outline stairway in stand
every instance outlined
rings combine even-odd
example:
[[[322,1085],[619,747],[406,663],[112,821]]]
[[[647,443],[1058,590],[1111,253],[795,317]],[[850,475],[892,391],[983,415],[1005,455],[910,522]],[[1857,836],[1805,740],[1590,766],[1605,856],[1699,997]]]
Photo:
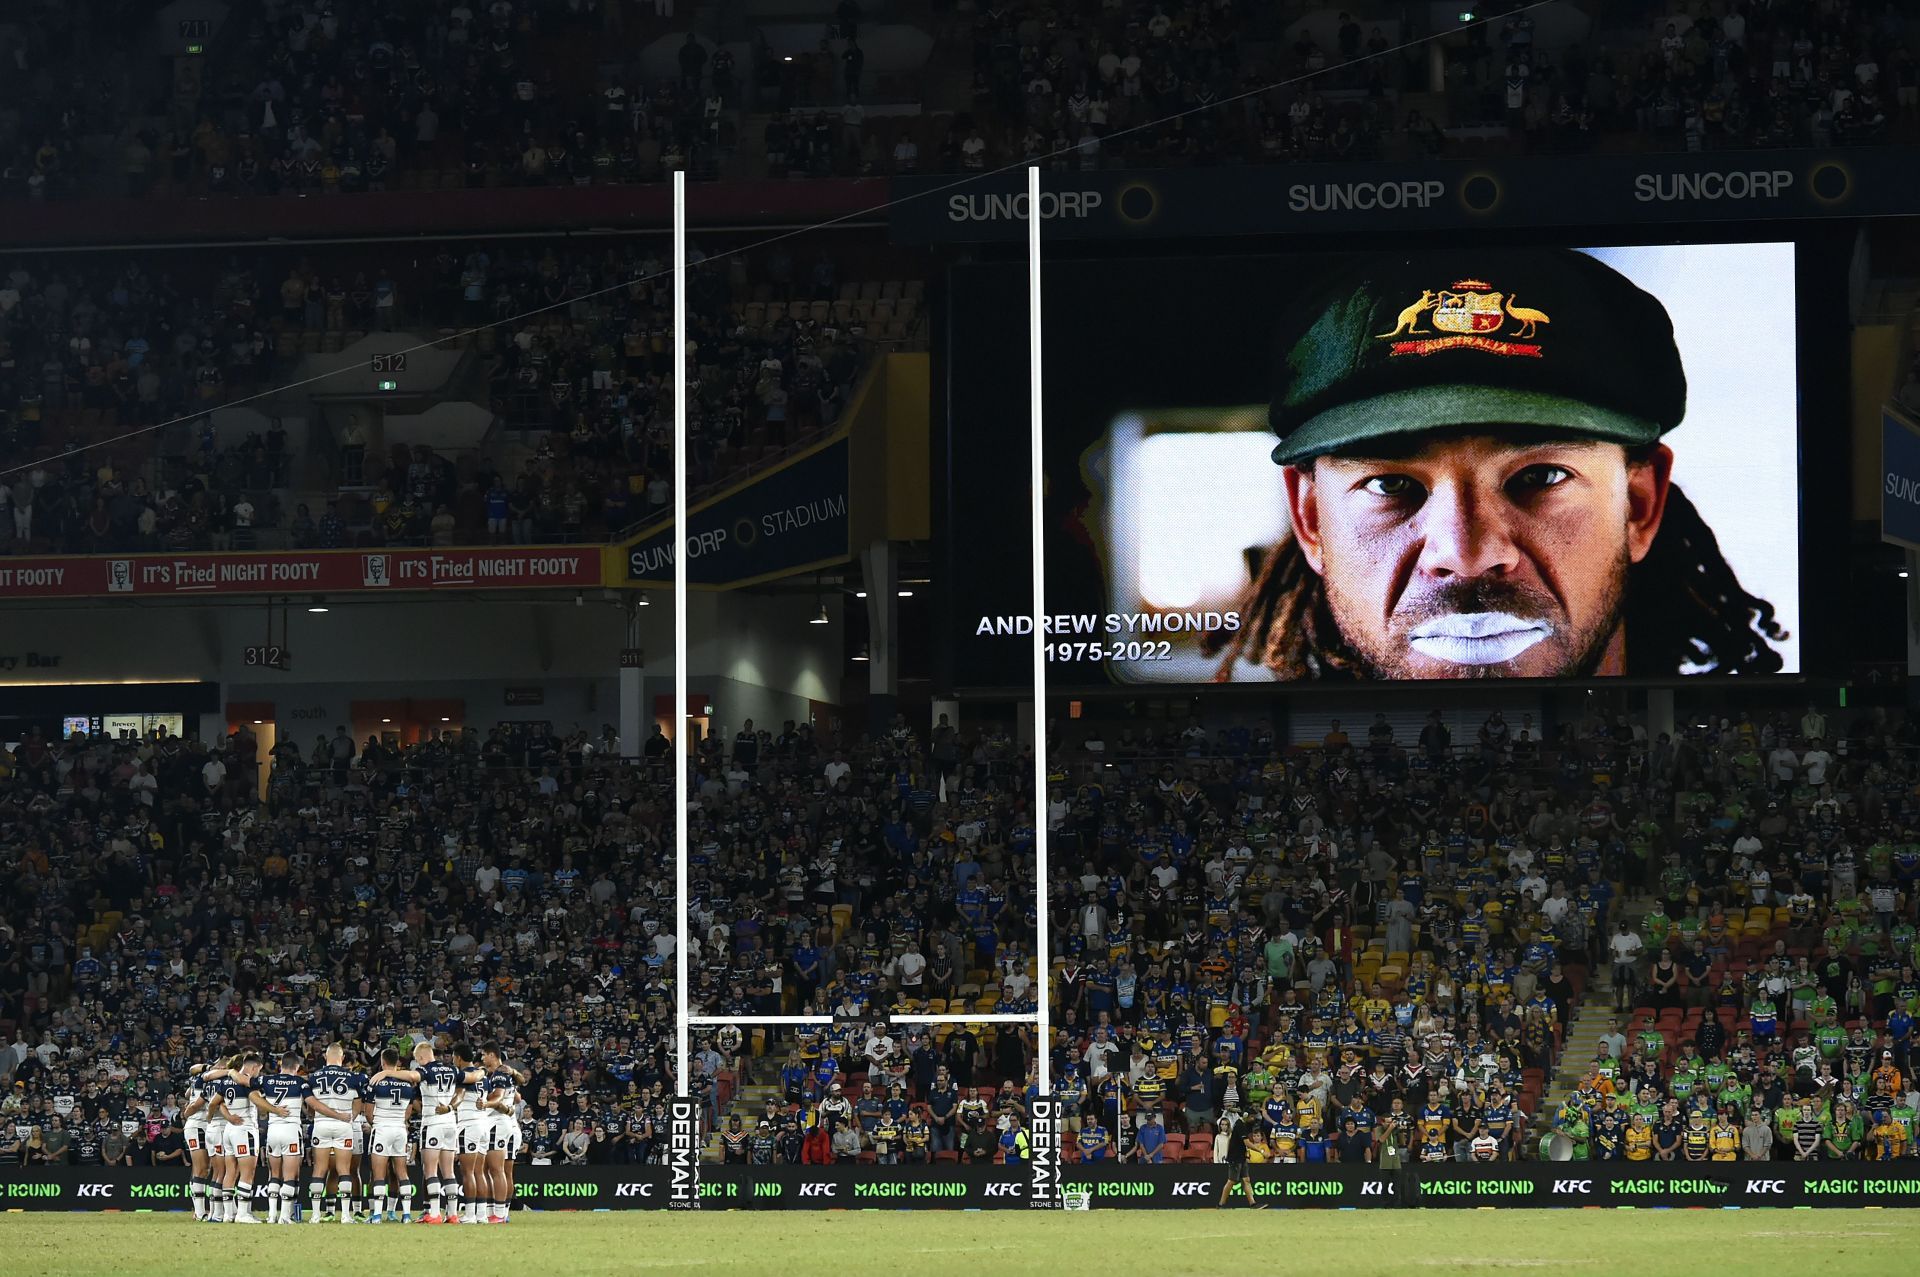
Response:
[[[1584,1001],[1573,1009],[1564,1037],[1560,1059],[1531,1124],[1536,1137],[1550,1129],[1554,1115],[1579,1084],[1600,1053],[1600,1040],[1612,1018],[1624,1033],[1629,1013],[1615,1013],[1610,964],[1605,964],[1588,979]],[[1625,921],[1637,932],[1641,917],[1651,908],[1651,898],[1621,900],[1612,922]]]
[[[750,1065],[726,1109],[719,1116],[723,1127],[731,1115],[738,1114],[747,1130],[752,1131],[765,1111],[768,1099],[779,1097],[780,1087],[776,1084],[753,1082],[745,1079],[753,1073]],[[718,1130],[707,1133],[702,1152],[702,1160],[716,1162],[722,1160]]]
[[[1600,1053],[1599,1041],[1614,1014],[1611,990],[1590,985],[1586,1000],[1574,1009],[1566,1031],[1561,1056],[1532,1124],[1535,1135],[1542,1134],[1551,1127],[1553,1117],[1576,1088]]]

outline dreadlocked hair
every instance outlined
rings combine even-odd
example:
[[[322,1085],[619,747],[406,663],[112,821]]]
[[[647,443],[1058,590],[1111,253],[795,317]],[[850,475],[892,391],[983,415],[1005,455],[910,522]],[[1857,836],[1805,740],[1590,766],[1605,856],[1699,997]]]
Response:
[[[1771,644],[1789,636],[1776,619],[1773,604],[1744,590],[1696,507],[1677,486],[1671,486],[1660,530],[1646,556],[1629,571],[1625,613],[1630,673],[1650,675],[1705,672],[1759,674],[1780,672],[1783,660]]]
[[[1361,666],[1358,654],[1345,642],[1329,608],[1322,578],[1310,566],[1290,531],[1261,555],[1252,583],[1239,604],[1240,625],[1237,630],[1214,630],[1200,641],[1204,654],[1226,654],[1214,676],[1216,682],[1230,682],[1235,664],[1244,658],[1271,669],[1279,680],[1358,678]]]
[[[1649,677],[1705,672],[1759,674],[1779,672],[1783,661],[1771,644],[1789,637],[1775,618],[1775,606],[1743,589],[1693,502],[1675,484],[1670,487],[1661,526],[1646,556],[1628,569],[1623,618],[1630,641],[1627,646],[1628,674]],[[1204,653],[1224,655],[1214,681],[1231,682],[1234,665],[1244,659],[1270,669],[1279,680],[1364,678],[1364,662],[1341,634],[1331,614],[1322,578],[1309,565],[1291,532],[1265,552],[1239,605],[1240,628],[1210,632],[1201,642]]]

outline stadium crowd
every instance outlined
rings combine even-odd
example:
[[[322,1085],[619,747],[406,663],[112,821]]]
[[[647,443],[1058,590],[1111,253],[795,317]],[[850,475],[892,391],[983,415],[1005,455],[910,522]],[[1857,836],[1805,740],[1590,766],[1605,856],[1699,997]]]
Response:
[[[1844,728],[1812,710],[1709,720],[1654,740],[1621,717],[1563,726],[1549,738],[1495,714],[1458,746],[1436,713],[1414,741],[1399,741],[1383,716],[1358,739],[1335,726],[1317,749],[1283,750],[1264,728],[1188,726],[1073,743],[1048,799],[1054,861],[1053,1086],[1070,1119],[1069,1156],[1211,1159],[1223,1117],[1258,1124],[1249,1159],[1405,1161],[1536,1156],[1535,1121],[1566,1136],[1575,1156],[1718,1156],[1716,1113],[1738,1125],[1762,1107],[1777,1128],[1803,1101],[1850,1133],[1821,1156],[1901,1156],[1912,1134],[1913,880],[1920,863],[1904,801],[1915,773],[1913,728],[1874,711]],[[1032,1011],[1031,911],[1003,869],[1034,837],[1013,749],[1001,736],[967,743],[940,727],[922,748],[902,726],[903,756],[876,774],[898,807],[869,834],[872,889],[834,907],[845,882],[777,849],[742,856],[697,915],[713,946],[730,945],[727,974],[702,963],[697,1001],[712,1013],[832,1013],[838,1023],[753,1043],[781,1063],[773,1094],[725,1137],[736,1160],[1018,1158],[1034,1075],[1032,1034],[1017,1025],[895,1030],[885,1012]],[[1585,1075],[1559,1112],[1541,1111],[1569,1018],[1604,974],[1635,1035],[1604,1034],[1605,1057],[1564,1064]],[[1779,987],[1794,970],[1824,989],[1790,1010]],[[763,746],[747,741],[734,775],[751,776]],[[837,757],[821,778],[837,789],[853,766]],[[1778,1143],[1745,1154],[1799,1155],[1782,1128]],[[1641,1144],[1627,1108],[1648,1109]]]
[[[249,731],[210,746],[195,740],[26,739],[1,756],[0,839],[7,845],[0,1018],[9,1022],[1,1159],[96,1162],[177,1152],[187,1068],[242,1049],[311,1054],[337,1039],[372,1061],[383,1047],[428,1035],[497,1035],[532,1072],[523,1117],[529,1158],[554,1156],[575,1121],[593,1124],[596,1160],[651,1160],[664,1142],[663,1097],[671,1083],[673,903],[659,892],[673,877],[664,851],[659,768],[605,758],[595,742],[509,727],[423,743],[400,756],[337,734],[304,750],[287,741],[259,760]],[[269,801],[256,801],[255,764],[270,767]],[[695,1077],[709,1090],[719,1081],[703,1053]]]
[[[1718,716],[1653,739],[1620,715],[1538,729],[1490,714],[1473,740],[1455,742],[1437,712],[1413,741],[1381,719],[1351,737],[1336,721],[1318,746],[1284,747],[1264,724],[1161,724],[1059,740],[1045,816],[1052,834],[1054,1089],[1067,1114],[1069,1158],[1211,1161],[1222,1119],[1241,1128],[1250,1161],[1530,1158],[1536,1117],[1584,1157],[1902,1157],[1912,1150],[1916,731],[1878,709],[1842,725],[1816,710]],[[309,1050],[338,1037],[367,1050],[429,1034],[491,1033],[526,1057],[528,1157],[598,1161],[655,1158],[672,1037],[669,747],[657,732],[639,759],[621,760],[612,740],[508,724],[397,749],[336,734],[262,758],[246,729],[220,743],[29,738],[0,756],[0,845],[4,850],[0,1159],[106,1159],[168,1149],[186,1067],[240,1048]],[[839,743],[792,724],[703,741],[695,762],[689,994],[696,1014],[830,1014],[834,1024],[702,1038],[692,1067],[722,1157],[748,1162],[1019,1160],[1036,1065],[1033,1032],[1020,1024],[892,1026],[890,1012],[1032,1012],[1043,987],[1033,961],[1031,760],[1001,731],[914,730],[899,719],[878,737]],[[1540,1112],[1568,1020],[1605,974],[1622,1017],[1559,1112]]]
[[[950,61],[973,75],[959,110],[935,112],[928,89],[924,117],[870,113],[879,76],[866,70],[860,5],[843,0],[815,46],[780,54],[758,29],[744,46],[716,45],[667,15],[629,15],[623,5],[447,0],[403,6],[273,0],[162,86],[131,49],[115,50],[134,70],[108,78],[84,23],[47,22],[12,49],[15,74],[0,91],[18,119],[0,171],[0,197],[100,194],[349,194],[382,190],[657,182],[679,168],[699,177],[818,176],[980,169],[1045,154],[1063,167],[1408,158],[1501,144],[1572,151],[1604,145],[1659,149],[1876,143],[1916,125],[1912,19],[1901,6],[1868,4],[1672,6],[1575,29],[1498,10],[1440,41],[1442,82],[1436,85],[1421,34],[1374,7],[1297,14],[1189,0],[1144,5],[1004,3],[974,7],[970,21],[937,25],[919,82],[935,83]]]
[[[1920,119],[1911,18],[1897,7],[1866,4],[1780,5],[1737,3],[1656,15],[1645,35],[1619,46],[1587,40],[1552,50],[1535,41],[1535,21],[1523,12],[1504,21],[1496,38],[1476,42],[1476,57],[1450,69],[1449,95],[1456,103],[1471,93],[1484,120],[1504,119],[1532,140],[1565,150],[1584,150],[1606,135],[1632,137],[1659,149],[1832,146],[1885,142],[1896,128],[1907,134]]]
[[[343,249],[183,261],[181,274],[155,275],[137,262],[17,258],[0,265],[0,444],[12,470],[0,484],[0,553],[333,547],[352,544],[464,544],[602,539],[663,511],[671,499],[671,296],[651,247],[510,242],[441,244],[430,257]],[[692,482],[706,488],[834,425],[878,339],[900,340],[917,315],[918,289],[841,278],[841,264],[825,251],[800,260],[781,248],[719,258],[693,276],[688,311],[697,389],[689,407]],[[497,423],[480,448],[450,454],[381,430],[379,413],[313,415],[297,436],[276,416],[221,434],[211,410],[314,371],[305,361],[385,329],[453,337],[477,352],[480,370],[443,392],[487,404]]]

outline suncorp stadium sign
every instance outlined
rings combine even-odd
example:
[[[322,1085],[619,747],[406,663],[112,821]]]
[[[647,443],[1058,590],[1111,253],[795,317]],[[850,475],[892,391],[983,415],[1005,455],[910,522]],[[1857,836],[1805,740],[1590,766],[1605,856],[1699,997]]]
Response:
[[[1256,1199],[1276,1208],[1551,1207],[1619,1206],[1810,1207],[1920,1206],[1920,1177],[1830,1164],[1760,1163],[1667,1164],[1577,1163],[1477,1165],[1445,1164],[1393,1170],[1323,1164],[1249,1167]],[[684,1187],[690,1198],[705,1209],[1022,1209],[1082,1195],[1091,1209],[1172,1209],[1213,1205],[1225,1185],[1225,1168],[1200,1165],[1065,1164],[1038,1196],[1030,1168],[942,1163],[930,1166],[787,1166],[695,1165]],[[154,1168],[10,1167],[0,1171],[0,1208],[32,1210],[184,1210],[189,1206],[185,1173]],[[676,1203],[673,1168],[651,1166],[525,1167],[517,1175],[516,1204],[538,1210],[663,1209]],[[264,1181],[255,1190],[264,1202]]]

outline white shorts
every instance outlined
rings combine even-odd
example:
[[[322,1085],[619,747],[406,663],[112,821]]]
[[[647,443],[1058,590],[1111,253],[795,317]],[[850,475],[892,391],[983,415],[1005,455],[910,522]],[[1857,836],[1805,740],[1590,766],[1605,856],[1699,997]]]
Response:
[[[251,1159],[258,1155],[257,1134],[253,1128],[243,1124],[224,1124],[216,1146],[221,1155],[239,1159]]]
[[[426,1151],[459,1151],[459,1126],[450,1120],[423,1124],[421,1144]]]
[[[492,1126],[491,1139],[491,1149],[504,1151],[509,1162],[517,1156],[521,1140],[521,1130],[517,1118],[503,1117],[495,1120]]]
[[[408,1154],[409,1138],[405,1125],[378,1125],[372,1128],[371,1139],[371,1152],[377,1156],[406,1158]]]
[[[352,1124],[325,1118],[316,1118],[313,1124],[311,1139],[314,1150],[354,1151],[355,1146],[355,1130]]]
[[[297,1125],[292,1125],[269,1123],[266,1140],[268,1155],[273,1158],[303,1155],[306,1150],[301,1128]]]
[[[204,1120],[192,1119],[185,1125],[183,1133],[186,1146],[189,1151],[211,1151],[209,1137],[208,1125]]]
[[[491,1134],[491,1123],[488,1119],[476,1117],[458,1123],[459,1151],[465,1154],[481,1154],[487,1152],[490,1146]]]

